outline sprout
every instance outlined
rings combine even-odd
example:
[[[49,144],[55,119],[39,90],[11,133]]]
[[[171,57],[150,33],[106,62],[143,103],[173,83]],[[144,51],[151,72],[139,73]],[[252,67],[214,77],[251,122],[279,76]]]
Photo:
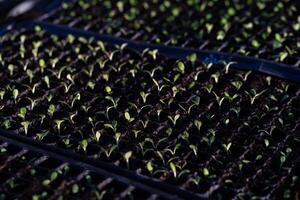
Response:
[[[184,74],[185,70],[185,66],[183,62],[178,62],[177,64],[177,68],[180,73]]]
[[[91,81],[88,81],[87,85],[90,89],[94,90],[95,85],[96,84]]]
[[[101,132],[100,131],[96,131],[95,136],[97,142],[99,142],[101,136]]]
[[[117,147],[116,145],[112,145],[109,149],[110,150],[103,149],[102,147],[103,152],[104,151],[107,158],[110,158],[111,154],[114,152]]]
[[[227,152],[228,152],[232,144],[231,142],[227,144],[223,144],[223,146]]]
[[[259,48],[261,44],[256,40],[255,39],[251,41],[251,45],[256,48]]]
[[[146,103],[147,99],[147,98],[150,94],[151,93],[146,93],[142,91],[141,93],[140,91],[140,96],[142,97],[143,101],[143,103]]]
[[[47,88],[50,88],[50,80],[48,76],[45,76],[43,79],[47,86]]]
[[[117,146],[119,143],[119,141],[121,137],[121,133],[117,132],[118,133],[115,133],[114,138],[116,141]]]
[[[85,139],[81,141],[80,144],[81,148],[86,152],[88,144],[88,141]]]
[[[19,111],[18,116],[22,118],[24,121],[27,111],[26,107],[23,107],[19,109]]]
[[[23,121],[25,122],[21,122],[21,124],[23,127],[25,133],[27,136],[29,125],[30,127],[30,122],[28,121]]]
[[[196,146],[192,144],[190,144],[189,146],[190,150],[191,148],[193,152],[196,157],[197,157],[197,153],[198,149],[197,146]]]
[[[126,162],[127,166],[128,169],[129,167],[129,159],[130,159],[132,155],[132,151],[129,151],[124,154],[124,158]]]
[[[112,94],[112,90],[110,86],[105,86],[105,90],[108,94]]]
[[[64,120],[55,120],[54,123],[55,121],[56,127],[57,129],[59,133],[60,133],[62,122],[63,124]]]
[[[208,168],[204,168],[203,171],[203,175],[205,176],[209,176],[210,173],[209,172]]]
[[[188,57],[187,55],[187,60],[194,64],[197,60],[197,54],[195,53],[190,54]]]
[[[197,128],[199,132],[202,126],[202,122],[201,121],[196,119],[195,121],[194,119],[194,124]]]
[[[131,118],[130,114],[127,112],[125,112],[124,115],[125,119],[129,122],[135,121],[134,120],[134,118]]]
[[[251,105],[253,105],[256,99],[268,90],[266,89],[258,93],[257,92],[255,89],[251,89],[251,95],[249,92],[245,91],[246,93],[249,97],[251,101]]]
[[[48,113],[50,117],[53,117],[53,115],[56,110],[56,109],[55,105],[51,104],[50,104],[48,108]]]
[[[9,64],[8,67],[9,72],[10,76],[13,76],[14,72],[14,70],[15,66],[13,64]]]
[[[5,93],[5,92],[6,91],[0,90],[0,100],[3,100]]]
[[[175,127],[177,121],[180,117],[180,114],[176,114],[174,117],[168,116],[168,117],[172,122]]]
[[[242,88],[243,82],[241,81],[234,81],[230,83],[237,89],[235,90],[240,90],[241,86]]]
[[[151,175],[153,172],[153,166],[151,161],[149,161],[148,163],[147,161],[146,167],[147,169],[150,173]]]
[[[43,73],[45,68],[46,68],[46,63],[44,59],[39,59],[39,66],[40,68],[42,73]]]
[[[153,60],[156,60],[158,51],[156,48],[155,50],[150,51],[152,50],[148,51],[148,54],[152,56]]]
[[[157,81],[153,78],[154,79],[152,79],[155,84],[156,85],[159,92],[165,87],[167,86],[165,85],[160,86]]]
[[[80,93],[77,93],[73,99],[71,104],[71,108],[72,106],[73,108],[75,101],[79,101],[81,98],[81,97]]]
[[[179,91],[179,89],[175,86],[172,87],[173,97],[175,97],[176,95]]]
[[[32,80],[34,76],[33,73],[33,71],[29,69],[28,70],[27,68],[26,73],[30,80],[30,83],[32,83]]]
[[[78,193],[80,189],[78,185],[79,184],[74,184],[72,187],[72,192],[73,194],[77,194]]]
[[[214,80],[216,84],[217,83],[219,82],[219,80],[220,74],[221,73],[217,72],[211,76]]]
[[[3,123],[3,124],[5,128],[6,129],[10,129],[12,127],[11,122],[10,120],[5,120]]]
[[[17,100],[19,93],[20,92],[16,89],[14,89],[13,91],[13,95],[15,102]]]
[[[264,139],[264,143],[267,148],[269,145],[269,140],[268,139]]]
[[[210,94],[212,92],[213,86],[212,84],[209,84],[203,87],[203,89],[204,89]]]
[[[176,179],[177,176],[177,173],[175,164],[172,162],[170,162],[170,167],[173,173],[173,175]]]

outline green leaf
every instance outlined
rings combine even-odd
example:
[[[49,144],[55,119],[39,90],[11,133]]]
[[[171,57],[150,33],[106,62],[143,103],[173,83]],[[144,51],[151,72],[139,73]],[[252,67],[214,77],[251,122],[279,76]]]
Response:
[[[202,126],[202,122],[201,121],[196,119],[195,121],[194,119],[194,124],[197,128],[199,132]]]
[[[110,86],[107,86],[106,85],[105,90],[108,94],[111,94],[112,92],[112,90]]]
[[[124,154],[124,158],[127,164],[128,169],[129,167],[129,160],[132,155],[132,151],[129,151]]]
[[[25,119],[25,118],[27,111],[26,107],[21,107],[23,108],[20,108],[18,115],[20,117],[23,119]]]
[[[14,88],[13,93],[14,100],[16,100],[19,94],[19,92],[16,88],[15,90]]]
[[[183,75],[185,71],[185,66],[183,62],[178,62],[177,67],[180,73],[181,72]]]
[[[195,63],[197,59],[197,54],[195,53],[191,53],[193,54],[190,54],[187,58],[190,62]]]
[[[251,43],[252,46],[256,48],[259,48],[260,47],[260,43],[256,40],[252,40]]]
[[[56,109],[55,105],[51,104],[50,104],[48,108],[48,112],[49,116],[53,117],[54,111],[55,113]]]
[[[41,69],[41,72],[43,72],[46,67],[46,63],[44,59],[39,59],[39,65]]]
[[[57,172],[53,172],[53,174],[52,172],[50,178],[51,182],[55,180],[56,178],[57,180],[58,174]]]
[[[10,76],[13,76],[14,70],[14,65],[13,64],[9,64],[8,67],[8,71],[9,69]]]
[[[72,193],[74,194],[78,193],[80,188],[79,188],[78,184],[74,184],[72,187]]]
[[[125,112],[124,115],[126,120],[129,121],[131,120],[130,114],[127,112]]]
[[[195,155],[196,157],[197,155],[197,146],[196,146],[192,144],[189,145],[189,146],[193,151]]]
[[[269,145],[269,140],[268,139],[264,139],[265,146],[268,147]]]
[[[96,139],[97,143],[98,142],[101,136],[101,132],[99,131],[97,131],[95,135]]]
[[[28,130],[30,123],[29,121],[23,121],[25,122],[21,122],[22,127],[23,126],[25,134],[27,135],[28,131]]]
[[[149,172],[152,173],[153,172],[153,168],[152,163],[150,160],[149,163],[148,161],[146,167]]]
[[[85,138],[84,140],[82,140],[80,144],[83,150],[86,151],[87,150],[88,142]]]
[[[206,168],[204,168],[203,171],[203,175],[205,176],[209,176],[209,170]]]
[[[170,167],[173,173],[173,175],[176,179],[177,176],[177,173],[175,164],[172,162],[170,163]]]
[[[288,53],[286,52],[280,52],[279,57],[281,62],[285,60],[285,59],[288,55]]]

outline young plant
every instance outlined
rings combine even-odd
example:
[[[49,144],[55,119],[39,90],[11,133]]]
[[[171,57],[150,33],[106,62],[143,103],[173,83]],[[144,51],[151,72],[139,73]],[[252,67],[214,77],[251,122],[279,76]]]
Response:
[[[125,112],[124,115],[125,119],[129,122],[135,121],[134,120],[134,118],[131,118],[130,114],[128,113],[130,112]]]
[[[245,92],[249,97],[251,101],[250,100],[251,104],[252,105],[254,104],[256,99],[267,91],[267,89],[264,90],[260,92],[257,92],[254,88],[253,90],[252,88],[250,93],[246,91]]]
[[[56,128],[58,131],[59,134],[61,130],[61,127],[62,123],[66,120],[54,120]]]
[[[171,121],[174,126],[176,126],[177,121],[180,117],[180,114],[176,114],[176,115],[172,117],[173,116],[168,116],[168,117]]]
[[[48,115],[52,118],[54,113],[56,110],[56,106],[52,104],[50,104],[48,108]]]
[[[22,120],[24,120],[26,116],[27,111],[26,107],[23,107],[19,109],[19,111],[18,116],[22,118]]]
[[[141,93],[140,91],[140,96],[142,97],[143,101],[143,103],[146,103],[147,99],[147,98],[150,94],[151,93],[146,93],[142,91]]]
[[[125,153],[124,156],[123,156],[126,162],[127,166],[128,169],[129,167],[129,160],[132,156],[132,151],[129,151]]]
[[[85,139],[80,142],[80,146],[84,151],[85,152],[86,152],[88,145],[88,141]]]
[[[171,163],[169,164],[171,169],[173,173],[174,178],[177,178],[177,173],[176,166],[173,162],[169,162]]]
[[[153,172],[154,169],[151,161],[149,161],[148,163],[147,161],[146,167],[148,171],[149,171],[152,176]]]
[[[27,121],[23,121],[22,123],[21,121],[21,124],[23,127],[25,134],[26,135],[27,135],[29,126],[30,126],[31,122]]]
[[[199,132],[202,126],[202,122],[199,120],[195,119],[194,122],[194,124],[198,130]]]
[[[46,67],[46,63],[44,59],[39,59],[39,66],[41,70],[42,74],[43,73]]]

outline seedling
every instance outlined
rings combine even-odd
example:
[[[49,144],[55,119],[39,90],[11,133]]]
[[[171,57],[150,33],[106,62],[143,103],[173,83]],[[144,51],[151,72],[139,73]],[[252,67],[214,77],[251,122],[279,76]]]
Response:
[[[8,67],[9,72],[10,76],[13,76],[14,72],[14,70],[15,66],[13,64],[9,64]]]
[[[56,125],[56,128],[60,134],[61,128],[62,123],[66,120],[56,120],[54,121]]]
[[[202,126],[202,122],[201,121],[196,119],[195,121],[194,119],[194,124],[198,130],[199,132]]]
[[[251,89],[251,95],[249,92],[245,91],[246,93],[249,97],[251,101],[251,105],[253,105],[254,104],[256,99],[267,91],[267,89],[266,89],[262,91],[257,93],[258,92],[254,89]]]
[[[41,70],[42,74],[43,73],[46,67],[46,63],[44,59],[40,59],[39,62],[39,66]]]
[[[132,156],[132,151],[129,151],[124,154],[124,158],[126,162],[127,166],[128,169],[129,167],[129,160]]]
[[[149,161],[148,163],[147,161],[146,167],[148,171],[149,171],[152,176],[153,172],[154,169],[151,161]]]
[[[177,176],[176,165],[172,162],[170,162],[170,167],[172,171],[174,177],[177,178]]]
[[[129,122],[135,121],[134,120],[134,118],[131,118],[130,114],[127,112],[125,112],[124,115],[125,119]]]
[[[171,121],[174,126],[176,126],[177,121],[180,117],[180,114],[176,114],[176,115],[172,117],[173,116],[168,116],[168,117]]]
[[[81,141],[80,144],[81,148],[86,152],[88,145],[88,141],[85,139]]]
[[[23,127],[25,134],[26,136],[28,132],[28,129],[31,123],[28,121],[24,121],[22,122],[21,123],[21,124]]]
[[[146,103],[147,99],[147,98],[150,94],[151,93],[146,93],[142,91],[141,93],[140,91],[140,96],[142,97],[143,101],[143,103]]]
[[[26,107],[23,107],[19,109],[19,111],[18,116],[22,118],[22,120],[24,120],[26,115],[27,111]]]

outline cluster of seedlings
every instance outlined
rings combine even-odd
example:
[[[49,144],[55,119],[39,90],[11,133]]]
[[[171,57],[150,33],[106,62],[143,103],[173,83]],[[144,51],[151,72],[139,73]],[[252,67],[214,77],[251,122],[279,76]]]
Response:
[[[54,158],[50,158],[37,152],[24,149],[18,146],[0,141],[0,200],[19,199],[30,199],[34,200],[51,199],[56,199],[60,200],[67,199],[96,199],[94,200],[119,198],[130,199],[146,199],[152,196],[147,191],[143,191],[138,189],[133,186],[119,182],[112,178],[102,176],[92,171],[86,170],[81,167],[75,166]]]
[[[299,176],[299,166],[300,140],[299,136],[300,126],[300,89],[299,85],[249,71],[238,71],[231,68],[231,63],[224,63],[222,67],[197,62],[197,54],[192,54],[183,60],[169,59],[160,55],[158,51],[146,49],[139,53],[127,48],[125,44],[118,46],[110,46],[100,41],[73,36],[61,37],[49,33],[36,26],[34,31],[25,30],[12,31],[1,37],[0,58],[0,127],[34,139],[47,144],[52,145],[84,155],[90,158],[108,162],[143,175],[149,176],[192,192],[204,194],[214,198],[271,197],[288,198],[295,195]]]
[[[183,2],[179,0],[172,1],[168,0],[159,1],[157,0],[145,1],[129,0],[122,1],[114,0],[79,0],[71,3],[65,3],[58,9],[50,14],[45,20],[52,23],[59,24],[95,32],[112,35],[145,42],[176,46],[237,53],[281,62],[298,67],[300,66],[299,52],[300,46],[300,24],[299,9],[293,0],[289,0],[272,2],[266,0],[260,1],[243,1],[239,0],[233,1],[228,0],[222,1],[211,1],[189,0]]]

